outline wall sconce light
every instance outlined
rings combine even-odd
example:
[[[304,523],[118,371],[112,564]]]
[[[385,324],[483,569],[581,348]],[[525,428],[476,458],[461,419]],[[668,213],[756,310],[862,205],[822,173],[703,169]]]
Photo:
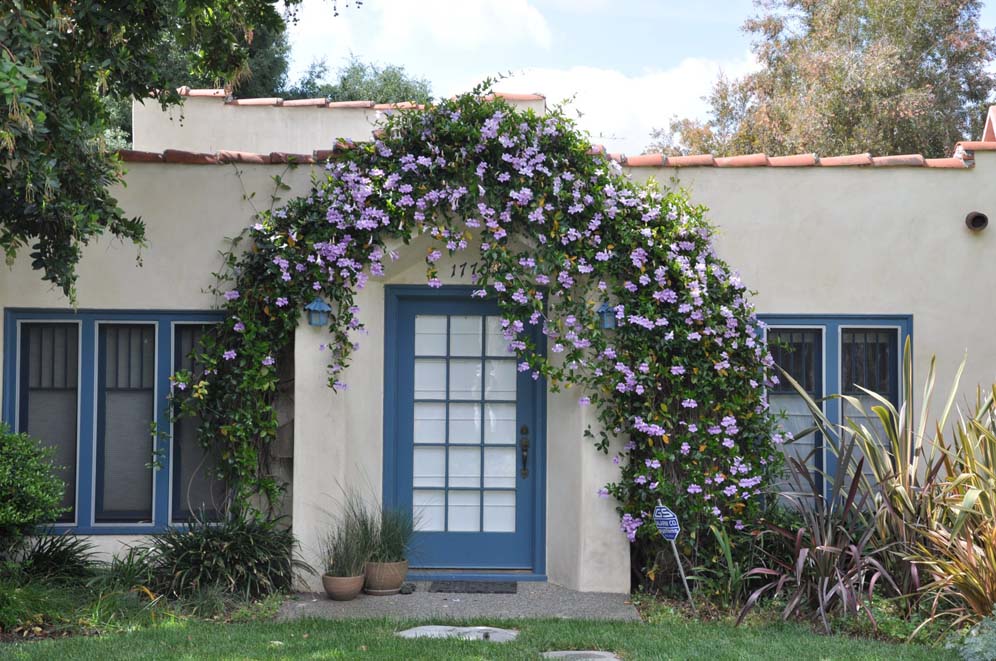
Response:
[[[328,325],[331,308],[322,298],[317,298],[305,306],[308,313],[308,322],[310,326],[323,327]]]
[[[607,330],[616,329],[616,318],[615,311],[606,300],[599,306],[596,311],[600,318],[601,328]]]

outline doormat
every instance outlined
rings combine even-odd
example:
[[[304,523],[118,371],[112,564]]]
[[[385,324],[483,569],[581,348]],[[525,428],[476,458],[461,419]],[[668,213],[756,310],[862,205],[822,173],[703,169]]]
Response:
[[[433,581],[429,588],[429,592],[438,593],[492,594],[515,594],[517,590],[517,583],[513,581],[472,581],[450,580],[448,581]]]

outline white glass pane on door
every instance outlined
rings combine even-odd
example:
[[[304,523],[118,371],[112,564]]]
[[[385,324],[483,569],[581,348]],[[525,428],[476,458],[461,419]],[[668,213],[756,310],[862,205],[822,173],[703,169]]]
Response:
[[[446,399],[446,361],[438,359],[415,359],[414,394],[415,399]]]
[[[480,356],[482,352],[482,316],[452,316],[450,320],[450,356]]]
[[[413,439],[415,444],[426,443],[445,443],[446,437],[446,403],[415,403],[414,408],[414,428]]]
[[[514,400],[516,395],[516,366],[514,362],[509,360],[486,360],[485,365],[485,395],[486,399],[507,400]]]
[[[415,320],[415,356],[439,356],[446,355],[447,321],[447,316],[423,315],[416,315]]]
[[[485,427],[484,440],[485,444],[516,444],[516,405],[512,403],[487,403],[485,407]]]
[[[413,494],[413,506],[415,529],[422,531],[445,531],[445,496],[442,490],[417,490]]]
[[[449,443],[454,444],[480,444],[481,434],[480,404],[464,403],[450,403],[449,408]]]
[[[483,495],[484,508],[483,513],[483,531],[488,532],[515,532],[515,493],[506,491],[485,491]]]
[[[447,530],[452,531],[475,532],[480,531],[480,491],[450,491],[448,495],[448,523]]]
[[[495,316],[488,316],[486,319],[486,355],[491,356],[511,356],[515,353],[509,349],[509,341],[505,339],[499,317]]]
[[[445,487],[446,461],[444,448],[436,447],[416,447],[414,451],[413,474],[413,487]]]
[[[488,488],[515,488],[516,464],[516,447],[490,447],[485,449],[484,460],[484,472],[483,487]]]
[[[481,393],[481,376],[482,368],[480,360],[463,360],[458,359],[450,361],[449,370],[450,384],[449,399],[480,399]]]
[[[480,488],[481,453],[478,447],[451,447],[449,450],[448,487]]]

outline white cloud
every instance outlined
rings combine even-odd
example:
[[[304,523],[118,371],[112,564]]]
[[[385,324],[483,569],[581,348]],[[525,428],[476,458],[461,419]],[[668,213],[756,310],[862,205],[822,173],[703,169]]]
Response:
[[[595,143],[603,144],[611,151],[639,155],[649,142],[651,129],[665,126],[672,115],[703,118],[707,108],[701,97],[707,95],[721,70],[731,77],[738,77],[756,68],[756,62],[749,53],[741,58],[727,61],[689,58],[668,69],[652,69],[636,75],[627,75],[617,70],[589,67],[574,67],[566,69],[532,68],[503,81],[495,87],[498,91],[543,93],[549,105],[571,98],[567,108],[570,116],[576,118],[580,127],[590,132]],[[466,90],[447,90],[448,94]]]
[[[551,28],[541,12],[528,0],[368,0],[359,8],[341,6],[339,16],[333,17],[329,3],[323,0],[305,0],[298,9],[298,21],[289,26],[289,40],[293,47],[291,77],[297,76],[315,59],[326,58],[333,69],[352,52],[363,55],[370,61],[405,64],[413,52],[441,52],[450,56],[461,53],[472,55],[484,49],[496,50],[532,47],[550,50],[553,40]]]

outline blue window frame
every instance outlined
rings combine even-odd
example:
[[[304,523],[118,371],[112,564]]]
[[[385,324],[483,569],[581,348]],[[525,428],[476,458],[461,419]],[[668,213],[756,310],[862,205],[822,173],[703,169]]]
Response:
[[[867,398],[857,385],[883,394],[898,407],[902,402],[902,355],[906,340],[913,335],[913,315],[814,315],[760,314],[759,319],[765,324],[768,340],[779,340],[782,346],[772,346],[772,353],[777,363],[797,380],[815,400],[840,393]],[[814,469],[825,471],[829,475],[836,474],[837,456],[825,446],[826,439],[814,434],[811,458]],[[823,402],[824,415],[835,425],[856,414],[840,398]],[[789,399],[794,391],[782,384],[770,389],[769,394],[774,409],[779,398]],[[792,416],[804,416],[804,412],[790,410],[786,427],[790,432]]]
[[[4,319],[2,420],[14,430],[28,430],[28,413],[33,397],[39,402],[60,392],[77,398],[75,425],[65,424],[61,435],[75,434],[75,449],[63,438],[62,456],[76,464],[67,471],[71,517],[54,523],[55,530],[87,534],[157,533],[167,528],[171,521],[184,521],[189,512],[172,512],[176,506],[172,426],[169,408],[170,377],[176,365],[180,365],[177,327],[218,323],[224,315],[211,311],[155,311],[6,309]],[[148,444],[130,448],[123,440],[134,438],[140,427],[147,427]],[[135,484],[138,491],[147,487],[147,496],[127,493]],[[34,412],[35,424],[45,418]],[[150,421],[160,433],[154,436]]]

